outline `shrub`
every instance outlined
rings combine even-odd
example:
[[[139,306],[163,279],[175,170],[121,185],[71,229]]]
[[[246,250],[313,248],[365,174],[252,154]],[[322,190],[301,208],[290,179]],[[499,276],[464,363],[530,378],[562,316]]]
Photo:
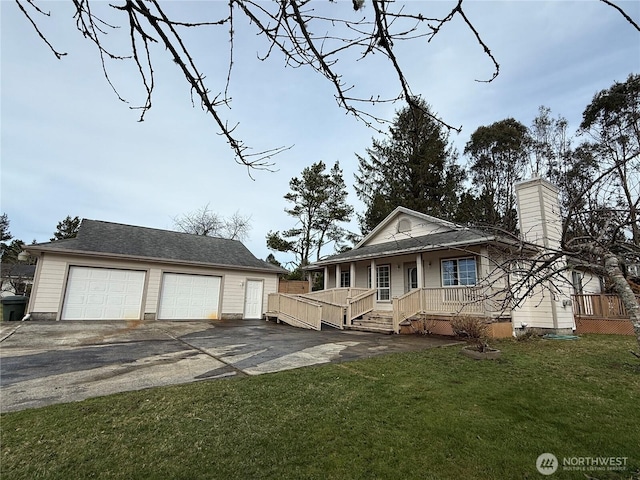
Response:
[[[488,323],[485,318],[470,316],[459,316],[453,318],[450,323],[453,331],[456,337],[467,340],[469,343],[474,344],[478,351],[484,352],[489,348],[486,341],[488,330]]]
[[[516,336],[516,340],[519,341],[527,341],[531,340],[536,339],[540,336],[538,332],[537,331],[533,329],[527,328],[521,333]]]

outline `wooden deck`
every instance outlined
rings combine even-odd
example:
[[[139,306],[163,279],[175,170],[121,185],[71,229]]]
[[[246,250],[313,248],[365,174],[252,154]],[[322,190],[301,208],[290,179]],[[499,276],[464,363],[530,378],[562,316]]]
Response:
[[[505,336],[511,311],[503,307],[499,297],[488,290],[475,287],[460,288],[428,288],[416,289],[392,301],[392,311],[376,311],[376,290],[359,288],[337,288],[303,294],[269,294],[267,316],[297,327],[320,330],[323,324],[340,329],[348,329],[384,333],[399,333],[409,319],[433,320],[440,327],[428,329],[440,334],[450,334],[449,318],[459,315],[472,315],[484,317],[499,325],[500,330],[495,336]],[[577,333],[600,333],[633,334],[633,329],[623,305],[617,295],[573,295],[573,304]]]
[[[574,313],[576,325],[576,333],[580,334],[589,333],[608,334],[631,335],[635,335],[629,316],[621,300],[617,295],[599,294],[578,294],[572,296]],[[640,302],[640,296],[636,297]]]
[[[353,329],[376,332],[393,333],[400,333],[400,323],[416,315],[474,315],[494,318],[510,314],[499,308],[500,302],[486,289],[474,287],[462,288],[428,288],[416,289],[398,298],[394,298],[391,311],[375,312],[377,291],[373,289],[355,288],[337,288],[297,295],[285,294],[270,294],[267,316],[297,326],[308,328],[320,329],[322,323],[339,329]]]

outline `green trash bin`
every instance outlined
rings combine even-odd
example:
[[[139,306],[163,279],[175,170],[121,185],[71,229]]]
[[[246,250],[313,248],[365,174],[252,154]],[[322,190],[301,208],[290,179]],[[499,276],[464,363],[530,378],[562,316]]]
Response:
[[[3,314],[3,321],[20,321],[24,316],[26,308],[28,301],[28,297],[24,296],[8,296],[1,299]]]

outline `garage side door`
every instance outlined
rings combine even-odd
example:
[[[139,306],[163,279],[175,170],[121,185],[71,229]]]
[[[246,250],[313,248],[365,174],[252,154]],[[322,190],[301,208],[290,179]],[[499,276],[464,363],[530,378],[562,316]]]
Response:
[[[111,320],[140,319],[145,277],[145,271],[71,266],[69,272],[61,320]]]
[[[258,319],[262,318],[263,310],[263,282],[260,280],[248,280],[246,286],[245,299],[244,318],[249,319]]]
[[[165,320],[214,319],[218,318],[221,277],[215,276],[163,273],[162,288],[158,315],[158,319]]]

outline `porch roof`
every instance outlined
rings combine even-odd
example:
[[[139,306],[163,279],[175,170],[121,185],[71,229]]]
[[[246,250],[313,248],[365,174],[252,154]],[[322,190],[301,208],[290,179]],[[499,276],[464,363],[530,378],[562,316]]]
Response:
[[[477,229],[467,228],[462,228],[421,236],[397,239],[392,241],[378,244],[357,247],[349,251],[330,256],[324,259],[306,266],[305,269],[310,270],[323,266],[368,259],[437,250],[491,243],[512,243],[505,239],[499,238],[494,235],[490,235]]]

